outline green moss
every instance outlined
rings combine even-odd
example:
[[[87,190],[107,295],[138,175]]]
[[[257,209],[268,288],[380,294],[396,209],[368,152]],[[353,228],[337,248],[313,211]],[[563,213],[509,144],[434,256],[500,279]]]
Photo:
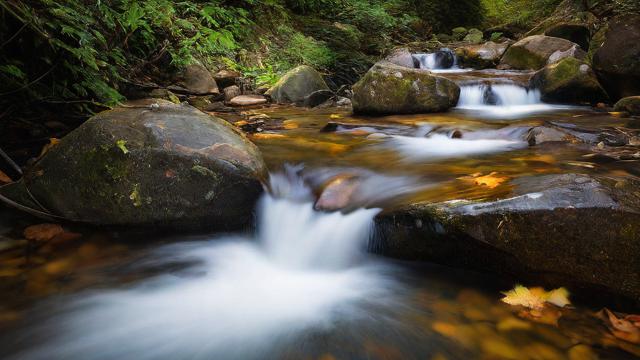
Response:
[[[521,46],[511,46],[506,52],[502,61],[502,62],[507,64],[517,69],[529,69],[536,70],[542,68],[547,60],[527,50]]]
[[[205,167],[199,165],[195,165],[190,169],[201,175],[211,177],[217,177],[217,175],[211,170]]]

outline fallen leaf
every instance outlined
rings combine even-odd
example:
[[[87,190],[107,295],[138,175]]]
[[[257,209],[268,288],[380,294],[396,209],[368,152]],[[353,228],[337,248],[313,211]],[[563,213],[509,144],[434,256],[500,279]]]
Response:
[[[281,134],[267,133],[257,133],[251,135],[251,138],[262,140],[273,139],[281,138],[285,138],[285,136]]]
[[[41,157],[53,147],[59,143],[60,143],[60,140],[56,138],[50,138],[48,144],[44,145],[39,156],[40,157]]]
[[[45,223],[43,224],[33,225],[26,228],[23,233],[26,239],[30,240],[41,241],[47,241],[64,232],[64,229],[60,225],[54,224]]]
[[[616,314],[609,310],[605,308],[604,313],[608,322],[608,326],[614,336],[620,339],[636,344],[640,344],[640,328],[631,321],[626,318],[618,318]],[[638,315],[635,315],[630,318],[633,319]]]
[[[4,172],[0,171],[0,183],[10,183],[12,182],[11,178],[8,177]]]
[[[519,305],[531,309],[543,310],[545,303],[550,303],[560,307],[570,304],[568,297],[569,294],[567,290],[563,288],[559,288],[548,292],[540,287],[535,287],[530,289],[521,285],[516,285],[512,290],[502,293],[506,296],[501,300],[510,305]]]
[[[509,178],[505,176],[499,176],[497,172],[492,172],[489,174],[484,176],[480,173],[475,173],[468,176],[462,177],[458,179],[472,181],[475,185],[480,186],[485,186],[491,189],[493,189],[499,186],[503,183],[507,181]]]
[[[330,117],[330,119],[339,119],[343,116],[336,114],[332,114],[328,117]]]

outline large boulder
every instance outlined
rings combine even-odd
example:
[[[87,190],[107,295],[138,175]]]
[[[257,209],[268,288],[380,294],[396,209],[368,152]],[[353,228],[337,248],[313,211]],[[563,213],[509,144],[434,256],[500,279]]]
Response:
[[[265,93],[278,103],[300,103],[304,101],[305,97],[318,90],[330,90],[319,72],[307,65],[301,65],[289,71],[272,87]]]
[[[573,57],[569,57],[564,59],[557,63],[548,65],[534,74],[530,81],[531,87],[539,89],[541,93],[542,100],[547,102],[566,103],[595,103],[605,101],[609,98],[606,93],[600,85],[596,76],[589,65]]]
[[[609,23],[609,28],[605,36],[605,40],[601,47],[595,52],[592,62],[595,71],[604,87],[613,99],[616,100],[622,97],[636,95],[640,94],[640,15],[629,15],[612,19]]]
[[[424,113],[445,111],[457,104],[460,92],[460,88],[453,82],[443,77],[437,76],[426,70],[412,69],[399,66],[384,61],[376,64],[353,86],[353,109],[355,113],[366,114],[395,114]]]
[[[640,96],[631,96],[620,99],[614,106],[614,111],[621,112],[626,112],[632,115],[640,115]]]
[[[179,71],[175,76],[174,85],[170,86],[169,89],[175,92],[197,95],[215,95],[220,94],[218,87],[212,75],[204,66],[196,64],[192,64]]]
[[[473,28],[468,31],[468,32],[462,41],[467,42],[473,44],[478,44],[482,42],[483,40],[483,32],[477,29]]]
[[[419,203],[379,215],[376,219],[376,235],[372,247],[385,254],[403,259],[424,260],[512,275],[521,280],[541,281],[554,285],[568,286],[573,289],[594,288],[625,296],[637,302],[640,297],[640,265],[636,255],[640,253],[640,196],[637,191],[640,183],[632,178],[596,178],[579,174],[529,176],[513,181],[514,193],[507,198],[488,202],[454,201],[433,204]]]
[[[481,69],[495,67],[499,62],[505,52],[512,42],[507,42],[497,43],[490,41],[480,45],[467,45],[456,48],[455,53],[458,59],[458,64],[463,67],[469,67],[477,69]]]
[[[30,196],[37,200],[37,210],[41,206],[53,214],[67,219],[101,225],[132,225],[192,229],[196,228],[233,229],[251,224],[254,206],[263,189],[262,182],[266,179],[267,171],[259,150],[238,131],[224,120],[210,116],[188,105],[178,105],[165,101],[150,98],[97,114],[65,137],[28,170],[21,181],[6,193],[12,198],[26,187]]]
[[[582,59],[586,56],[585,52],[579,49],[578,45],[570,41],[559,38],[540,35],[533,35],[525,38],[517,42],[508,48],[500,62],[499,67],[505,69],[538,70],[548,64],[551,57],[552,61],[558,61],[567,56],[573,56]]]
[[[566,39],[579,45],[584,51],[588,51],[591,38],[591,34],[588,26],[584,24],[568,23],[562,23],[558,24],[555,24],[545,31],[544,35],[554,37]]]

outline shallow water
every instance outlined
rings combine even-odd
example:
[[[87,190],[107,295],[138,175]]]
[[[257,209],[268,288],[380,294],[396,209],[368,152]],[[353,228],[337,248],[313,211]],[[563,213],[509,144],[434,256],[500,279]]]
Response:
[[[640,354],[639,348],[606,335],[608,331],[592,313],[600,307],[579,301],[572,307],[534,318],[499,301],[502,291],[510,289],[517,280],[434,265],[399,262],[365,254],[372,218],[380,211],[413,201],[437,201],[457,199],[496,199],[510,196],[512,179],[530,175],[574,172],[633,177],[633,164],[622,162],[599,162],[593,159],[594,146],[567,142],[529,146],[524,137],[529,127],[552,122],[591,128],[627,125],[631,120],[583,107],[554,107],[517,112],[494,105],[508,116],[461,107],[445,114],[374,117],[352,116],[348,109],[311,109],[280,107],[248,111],[269,115],[267,130],[253,136],[274,175],[270,192],[259,203],[256,233],[192,237],[180,237],[75,229],[84,234],[81,238],[56,244],[30,245],[0,252],[0,309],[0,358],[19,359],[263,359],[267,358],[298,359],[580,359],[592,354],[611,359],[625,359]],[[355,188],[348,187],[347,213],[314,211],[314,201],[328,184],[341,185],[358,178]],[[3,234],[25,221],[11,212],[2,225]],[[494,181],[475,181],[480,176],[490,176]],[[335,131],[326,131],[333,121]]]

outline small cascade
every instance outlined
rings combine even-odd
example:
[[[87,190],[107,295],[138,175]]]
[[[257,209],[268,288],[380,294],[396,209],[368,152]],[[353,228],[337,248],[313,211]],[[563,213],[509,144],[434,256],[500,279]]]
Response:
[[[501,106],[506,107],[513,106],[542,104],[540,92],[536,89],[529,89],[525,87],[513,84],[495,84],[479,83],[481,84],[463,85],[461,87],[460,98],[458,104],[459,108],[483,106]]]
[[[431,70],[457,69],[457,59],[454,52],[447,48],[443,48],[438,51],[430,53],[425,53],[413,54],[414,62],[416,68]]]

